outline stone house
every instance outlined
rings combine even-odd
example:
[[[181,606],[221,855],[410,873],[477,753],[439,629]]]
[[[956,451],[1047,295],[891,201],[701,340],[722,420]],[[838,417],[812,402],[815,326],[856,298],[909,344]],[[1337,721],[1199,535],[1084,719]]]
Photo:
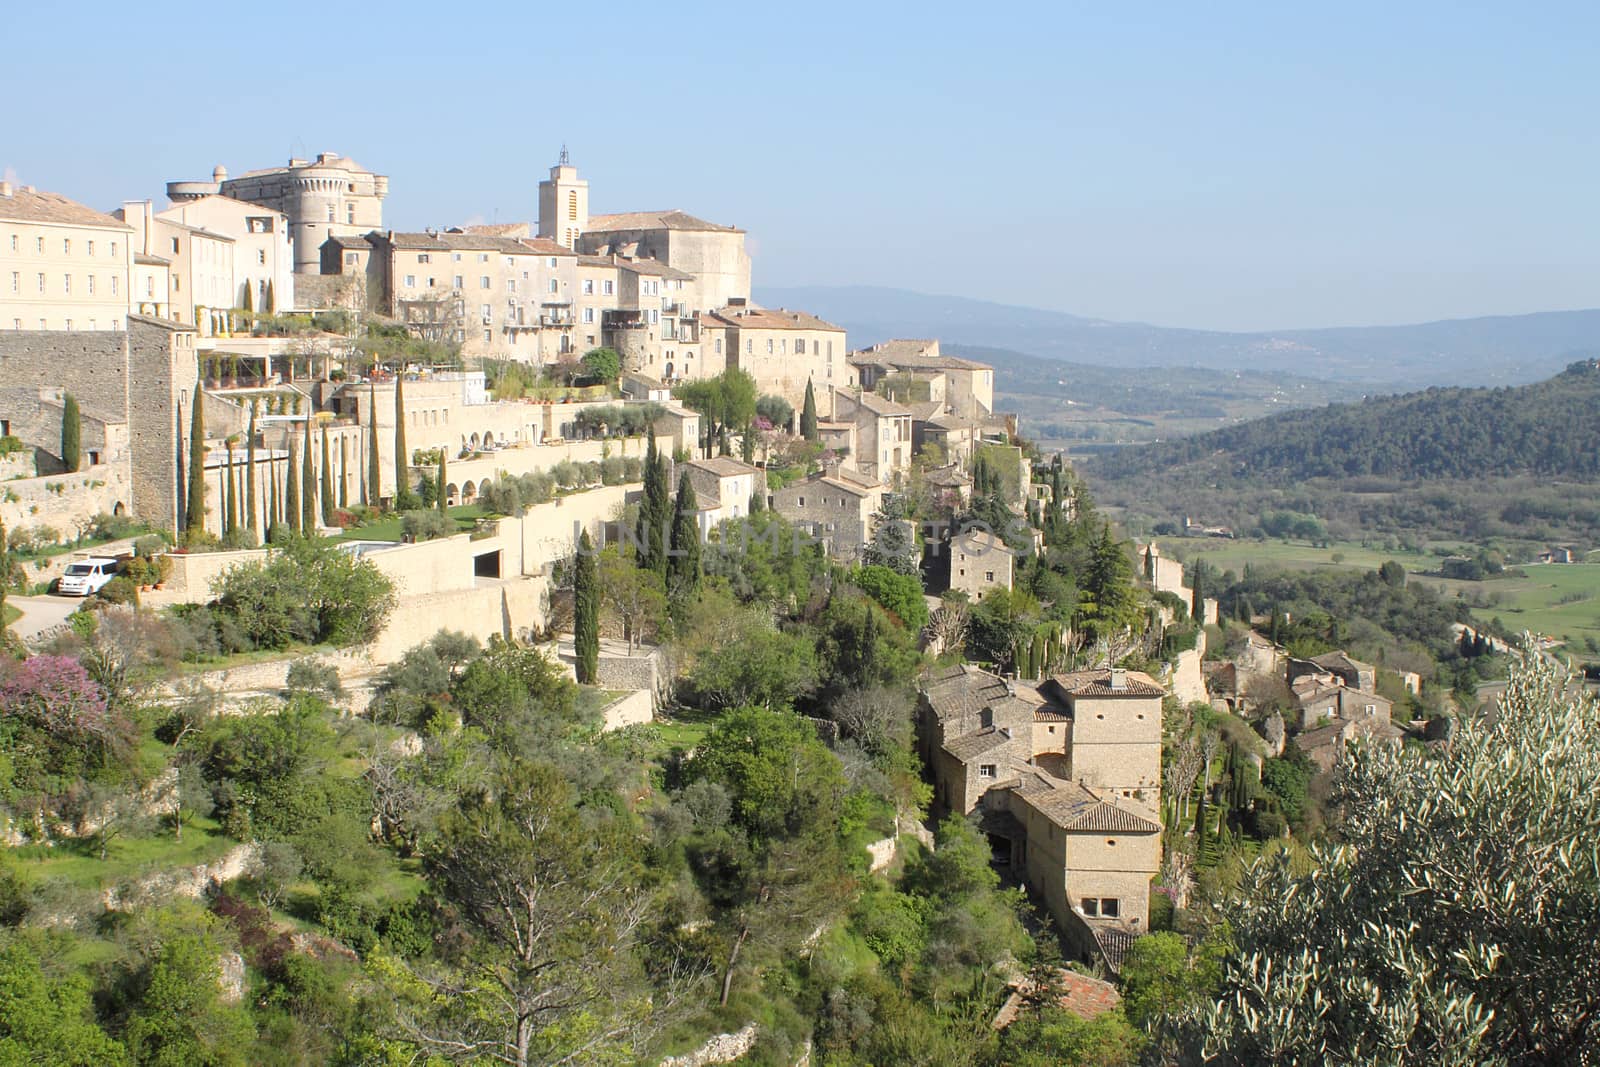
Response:
[[[949,543],[949,588],[966,593],[975,602],[991,589],[998,588],[1011,589],[1013,585],[1016,555],[997,535],[985,530],[969,529],[953,537]]]
[[[893,487],[909,472],[912,453],[911,412],[908,408],[871,392],[853,392],[835,389],[832,394],[832,422],[854,422],[856,447],[851,460],[858,471]]]
[[[1382,711],[1353,718],[1339,717],[1301,733],[1293,741],[1322,773],[1330,773],[1344,756],[1350,744],[1361,738],[1369,738],[1378,743],[1400,746],[1405,735]]]
[[[701,536],[705,537],[723,521],[748,516],[752,497],[758,492],[765,494],[765,471],[730,457],[716,457],[709,459],[692,459],[683,464],[695,492]]]
[[[1359,691],[1369,693],[1376,691],[1376,671],[1374,666],[1352,659],[1342,649],[1307,659],[1289,658],[1287,668],[1287,680],[1291,685],[1300,677],[1330,675],[1340,684]]]
[[[699,316],[701,342],[709,367],[740,367],[755,379],[759,393],[780,396],[798,410],[803,406],[807,382],[813,382],[820,409],[829,386],[846,385],[845,330],[806,312],[763,308],[740,299]]]
[[[1017,871],[1046,902],[1056,922],[1083,956],[1099,956],[1115,968],[1129,942],[1148,928],[1149,885],[1160,866],[1159,788],[1162,690],[1148,676],[1117,670],[1073,672],[1033,684],[1005,679],[963,663],[928,676],[921,689],[917,725],[918,745],[933,782],[938,809],[978,815],[998,863]]]
[[[768,500],[770,509],[822,542],[829,557],[842,562],[856,562],[873,535],[873,520],[882,503],[885,487],[841,465],[771,491]]]
[[[1391,718],[1393,701],[1379,694],[1355,689],[1327,675],[1305,675],[1290,684],[1291,697],[1295,704],[1293,722],[1300,730],[1313,730],[1334,719],[1352,720],[1379,717],[1386,722]]]
[[[128,308],[135,244],[131,228],[123,221],[56,194],[0,180],[0,331],[122,331]],[[23,384],[7,380],[6,385]]]

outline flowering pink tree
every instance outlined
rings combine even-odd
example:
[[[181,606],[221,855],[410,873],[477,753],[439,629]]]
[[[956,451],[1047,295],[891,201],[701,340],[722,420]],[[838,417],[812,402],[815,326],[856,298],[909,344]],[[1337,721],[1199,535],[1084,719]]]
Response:
[[[0,718],[20,719],[56,737],[76,735],[107,741],[114,733],[114,726],[102,691],[77,661],[64,656],[40,655],[8,666],[0,659]]]

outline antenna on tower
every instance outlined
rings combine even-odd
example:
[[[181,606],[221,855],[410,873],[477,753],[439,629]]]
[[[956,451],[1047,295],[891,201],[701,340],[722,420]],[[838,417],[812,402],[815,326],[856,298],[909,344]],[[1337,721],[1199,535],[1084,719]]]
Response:
[[[565,143],[563,143],[558,160],[558,165],[565,166],[570,162],[568,149]]]

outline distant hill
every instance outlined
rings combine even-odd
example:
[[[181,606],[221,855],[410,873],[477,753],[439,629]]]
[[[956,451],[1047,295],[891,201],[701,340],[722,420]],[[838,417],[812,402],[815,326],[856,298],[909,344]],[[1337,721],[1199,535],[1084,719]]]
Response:
[[[1522,384],[1547,377],[1574,360],[1600,355],[1600,309],[1444,321],[1396,327],[1379,326],[1240,333],[1170,328],[1086,318],[1060,312],[880,287],[774,287],[757,290],[756,298],[767,305],[803,308],[848,328],[852,345],[864,345],[894,337],[936,337],[945,342],[1011,350],[1040,358],[1122,368],[1174,366],[1291,373],[1306,378],[1368,383],[1396,390],[1436,385]]]
[[[1127,448],[1092,460],[1085,469],[1101,480],[1153,477],[1185,483],[1247,481],[1279,486],[1315,479],[1379,478],[1396,480],[1471,479],[1525,475],[1587,479],[1600,478],[1600,363],[1584,360],[1545,382],[1509,388],[1442,388],[1278,414],[1181,439]]]

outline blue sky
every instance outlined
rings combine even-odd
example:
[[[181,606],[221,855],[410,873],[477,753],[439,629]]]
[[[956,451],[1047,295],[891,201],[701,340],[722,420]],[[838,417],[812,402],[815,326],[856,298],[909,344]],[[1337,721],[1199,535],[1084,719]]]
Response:
[[[392,177],[385,223],[399,229],[534,216],[537,184],[564,141],[590,184],[594,211],[676,207],[749,230],[758,285],[875,284],[1034,305],[1107,318],[1229,329],[1388,323],[1600,305],[1596,41],[1600,9],[1580,4],[1142,4],[344,4],[162,4],[159,16],[91,2],[59,10],[26,5],[7,14],[0,170],[99,207],[161,195],[166,179],[206,176],[218,161],[237,172],[331,149]]]

